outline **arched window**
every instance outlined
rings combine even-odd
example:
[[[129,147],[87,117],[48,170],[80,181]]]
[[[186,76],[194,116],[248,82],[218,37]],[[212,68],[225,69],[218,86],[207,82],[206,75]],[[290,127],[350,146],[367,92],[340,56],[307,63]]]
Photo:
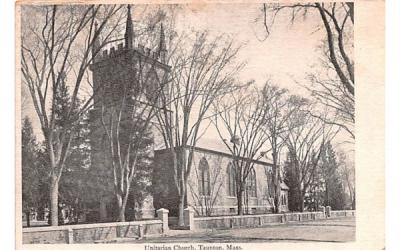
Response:
[[[229,163],[227,169],[228,183],[227,181],[228,195],[231,196],[236,196],[236,184],[235,171],[232,163]]]
[[[204,157],[200,160],[199,167],[199,174],[200,172],[199,181],[199,191],[200,195],[210,195],[210,179],[209,166],[207,161]]]
[[[249,197],[255,197],[257,196],[256,189],[256,176],[254,168],[253,167],[250,171],[246,181],[246,190],[248,194]]]
[[[284,205],[288,205],[287,204],[286,194],[284,193],[282,193],[281,198],[281,205],[286,206]]]

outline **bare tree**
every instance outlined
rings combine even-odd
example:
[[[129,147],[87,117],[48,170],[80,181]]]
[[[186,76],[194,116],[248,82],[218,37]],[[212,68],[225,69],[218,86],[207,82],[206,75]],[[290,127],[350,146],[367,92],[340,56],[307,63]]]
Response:
[[[125,210],[128,200],[131,184],[136,174],[137,166],[144,159],[148,158],[153,142],[151,130],[153,120],[157,111],[159,111],[158,100],[161,92],[166,84],[156,84],[152,81],[145,81],[144,84],[137,84],[143,87],[132,89],[132,83],[128,81],[124,83],[121,82],[120,91],[114,93],[114,99],[111,104],[103,102],[101,113],[101,123],[107,138],[107,147],[113,175],[113,183],[119,211],[119,221],[125,221]],[[152,93],[146,93],[145,88],[149,84],[155,84],[157,87],[152,88]]]
[[[343,86],[335,77],[330,77],[328,72],[325,77],[320,74],[310,74],[309,79],[312,86],[303,86],[310,91],[311,95],[316,101],[329,110],[329,115],[322,114],[316,111],[313,115],[328,124],[335,125],[341,128],[354,140],[355,138],[354,128],[355,124],[355,103],[354,96],[349,94],[347,90]]]
[[[267,151],[261,151],[268,140],[268,135],[263,128],[264,123],[267,118],[267,114],[263,97],[258,90],[246,88],[243,88],[236,92],[233,92],[220,99],[216,106],[216,115],[213,122],[221,139],[233,157],[232,163],[234,174],[236,181],[236,194],[237,198],[238,214],[242,215],[244,211],[243,206],[245,196],[246,184],[247,179],[254,166],[254,160],[258,160],[265,155]]]
[[[287,120],[289,128],[284,134],[285,142],[288,152],[291,171],[294,173],[296,190],[299,193],[296,195],[298,208],[300,211],[304,211],[304,198],[314,178],[315,173],[325,146],[327,142],[331,141],[338,132],[332,125],[326,124],[321,120],[311,115],[313,107],[313,104],[303,98],[295,96],[291,96],[290,101],[291,105],[295,105],[300,107],[292,114],[291,119]]]
[[[322,102],[327,107],[331,110],[332,114],[327,116],[316,113],[314,116],[319,118],[330,124],[339,126],[343,129],[354,139],[354,94],[355,90],[354,71],[353,49],[354,3],[317,3],[275,4],[263,4],[263,23],[268,36],[276,17],[281,13],[286,13],[293,24],[300,16],[305,17],[311,12],[321,17],[321,28],[326,31],[326,38],[321,49],[323,57],[322,64],[324,72],[318,72],[309,74],[309,79],[313,86],[305,86],[318,101]]]
[[[264,99],[264,107],[266,115],[263,127],[268,136],[268,140],[272,157],[272,184],[269,190],[271,196],[274,200],[274,212],[279,214],[280,210],[281,185],[282,179],[281,175],[280,158],[281,152],[285,144],[287,138],[285,136],[290,128],[291,123],[286,122],[291,118],[291,114],[301,106],[292,105],[287,101],[288,97],[288,90],[280,88],[272,84],[268,81],[264,86],[262,94],[262,98]]]
[[[58,188],[65,161],[68,155],[75,126],[82,115],[92,104],[92,96],[87,97],[85,101],[79,105],[78,98],[83,91],[87,70],[93,59],[102,47],[112,39],[114,32],[118,29],[119,21],[118,14],[119,6],[111,5],[85,5],[75,6],[71,5],[61,6],[55,5],[51,6],[41,6],[23,7],[22,24],[21,68],[23,83],[27,85],[32,99],[35,110],[41,125],[51,167],[50,179],[51,225],[58,225]],[[67,121],[61,126],[56,125],[55,113],[56,109],[55,104],[56,93],[63,79],[66,75],[72,88],[71,99],[72,104],[66,114]],[[101,31],[105,35],[95,51],[95,40],[97,42]],[[113,21],[111,28],[104,28]],[[98,29],[94,27],[98,21]]]
[[[201,33],[197,33],[192,37],[185,37],[186,45],[184,42],[174,47],[175,52],[169,59],[169,63],[172,67],[171,78],[171,86],[162,98],[163,107],[165,108],[158,116],[159,128],[163,137],[165,147],[169,149],[173,160],[174,176],[175,184],[177,188],[179,197],[179,211],[178,222],[179,226],[183,226],[183,211],[185,207],[185,197],[187,193],[187,180],[192,167],[193,152],[193,148],[202,134],[200,129],[204,120],[208,119],[207,113],[217,97],[223,95],[232,90],[232,79],[242,66],[234,64],[239,48],[234,46],[233,41],[222,36],[217,37],[211,40],[206,31]],[[184,146],[189,146],[189,151],[185,150]]]
[[[213,210],[218,198],[220,198],[220,193],[222,186],[224,182],[223,177],[222,157],[217,157],[212,159],[212,166],[206,172],[207,176],[202,177],[208,179],[207,187],[203,190],[201,190],[202,184],[197,184],[192,181],[188,181],[188,184],[192,198],[194,202],[194,209],[198,215],[206,216],[210,216],[213,214]],[[199,174],[199,169],[195,167],[194,169],[196,181],[201,180],[201,171]],[[200,162],[196,164],[194,161],[195,166],[199,166]],[[209,191],[204,194],[204,190]]]

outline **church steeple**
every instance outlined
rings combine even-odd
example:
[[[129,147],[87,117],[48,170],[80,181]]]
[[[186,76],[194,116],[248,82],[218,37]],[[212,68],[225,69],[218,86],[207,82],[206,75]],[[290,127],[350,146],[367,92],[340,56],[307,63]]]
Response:
[[[159,51],[160,59],[163,64],[164,62],[165,64],[167,51],[166,47],[165,36],[164,32],[163,25],[161,22],[160,34],[159,49]]]
[[[133,40],[134,36],[132,19],[131,16],[130,6],[128,3],[127,10],[127,19],[126,23],[125,40],[125,47],[129,49],[131,49],[133,46]]]

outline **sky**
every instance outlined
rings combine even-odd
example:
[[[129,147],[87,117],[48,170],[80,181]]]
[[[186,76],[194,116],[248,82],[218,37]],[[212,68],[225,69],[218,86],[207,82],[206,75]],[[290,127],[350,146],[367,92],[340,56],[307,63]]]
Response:
[[[321,53],[318,47],[325,38],[325,30],[321,28],[321,20],[317,13],[309,12],[306,18],[299,17],[295,23],[290,22],[290,13],[282,12],[276,19],[270,30],[270,34],[266,39],[264,26],[260,20],[262,16],[261,4],[210,4],[206,5],[187,5],[183,14],[178,15],[178,28],[183,30],[192,28],[199,29],[206,29],[215,34],[225,33],[231,36],[239,44],[245,43],[239,54],[239,58],[247,62],[239,76],[242,81],[255,80],[255,84],[261,87],[270,78],[273,83],[289,90],[291,94],[298,94],[307,97],[308,93],[302,85],[309,84],[305,78],[308,73],[314,72],[320,62]],[[212,125],[207,128],[207,131],[199,142],[199,146],[221,151],[225,146],[221,141],[215,129]],[[349,159],[353,158],[353,145],[341,142],[349,140],[347,133],[339,133],[334,143],[341,149],[347,151]],[[204,123],[204,129],[208,123]]]
[[[307,91],[297,83],[307,84],[305,78],[307,73],[313,72],[320,62],[321,53],[318,48],[325,36],[325,29],[319,29],[321,22],[317,13],[309,12],[306,18],[299,17],[295,23],[291,24],[289,13],[282,12],[276,19],[270,30],[270,35],[266,38],[266,33],[260,18],[262,18],[261,4],[193,4],[184,5],[177,15],[177,29],[181,31],[192,30],[209,30],[211,34],[217,35],[224,33],[232,37],[237,45],[244,45],[238,54],[239,59],[248,62],[239,75],[239,79],[244,82],[255,79],[255,84],[261,87],[270,78],[273,82],[281,87],[289,89],[291,94],[308,95]],[[200,142],[199,146],[220,150],[223,146],[214,127],[210,126]],[[33,122],[35,131],[40,139],[41,129],[31,106],[22,112],[28,113]],[[348,156],[352,159],[353,145],[341,144],[342,149],[352,153]],[[348,139],[345,133],[341,133],[336,140],[339,143]],[[132,13],[134,21],[140,22],[135,14],[135,9]]]

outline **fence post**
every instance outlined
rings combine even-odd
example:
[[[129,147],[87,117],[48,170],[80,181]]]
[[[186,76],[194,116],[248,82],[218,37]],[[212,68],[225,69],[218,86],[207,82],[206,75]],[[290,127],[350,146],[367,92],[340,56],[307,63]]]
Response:
[[[330,206],[326,206],[326,215],[327,217],[331,217],[331,207]]]
[[[73,230],[72,228],[68,228],[68,233],[67,231],[68,235],[68,244],[73,244],[74,242],[73,234]]]
[[[195,229],[194,220],[194,209],[191,207],[186,207],[188,208],[184,209],[184,224],[190,229],[188,230],[193,230]]]
[[[144,234],[144,226],[141,224],[139,224],[138,229],[138,238],[141,239],[143,238]]]
[[[169,210],[163,208],[156,210],[157,214],[157,218],[159,218],[162,222],[162,233],[166,233],[169,229],[168,222],[168,216]]]

